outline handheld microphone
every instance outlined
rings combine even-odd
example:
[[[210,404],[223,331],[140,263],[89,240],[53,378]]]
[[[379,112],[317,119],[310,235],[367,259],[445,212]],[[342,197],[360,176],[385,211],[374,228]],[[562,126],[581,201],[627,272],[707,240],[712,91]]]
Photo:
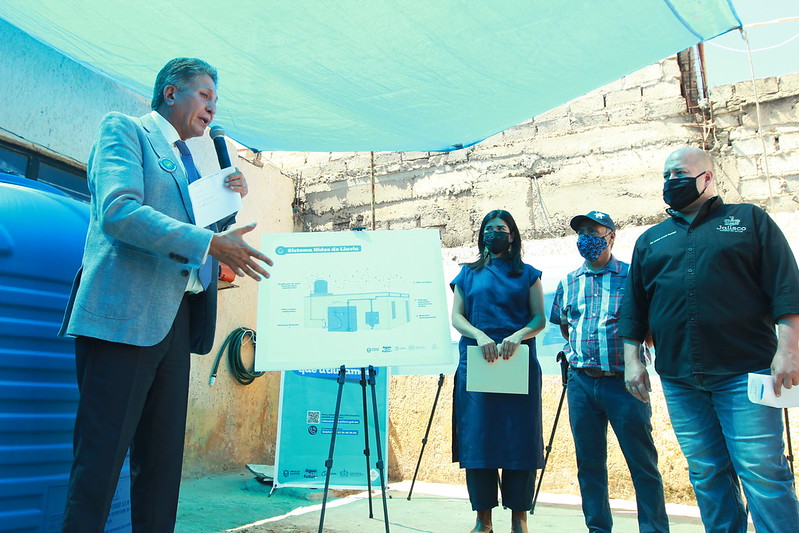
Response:
[[[210,130],[210,137],[212,138],[217,155],[219,164],[221,169],[232,167],[225,139],[225,130],[220,126],[213,126]]]

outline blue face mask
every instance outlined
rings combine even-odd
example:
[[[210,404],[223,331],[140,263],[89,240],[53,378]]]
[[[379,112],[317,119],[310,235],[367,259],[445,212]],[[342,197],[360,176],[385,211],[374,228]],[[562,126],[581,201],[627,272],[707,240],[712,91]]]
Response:
[[[589,262],[595,262],[608,246],[607,240],[604,238],[591,235],[579,235],[577,242],[577,247],[581,256]]]

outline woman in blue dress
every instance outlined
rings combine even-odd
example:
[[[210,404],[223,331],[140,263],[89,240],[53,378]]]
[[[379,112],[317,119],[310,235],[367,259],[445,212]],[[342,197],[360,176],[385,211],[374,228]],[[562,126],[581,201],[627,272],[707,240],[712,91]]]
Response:
[[[512,510],[512,533],[527,533],[526,514],[531,509],[536,470],[543,466],[543,443],[541,413],[541,371],[536,357],[534,336],[542,330],[546,324],[540,271],[522,262],[520,237],[515,221],[507,211],[495,210],[488,213],[482,221],[478,238],[479,259],[465,266],[451,284],[454,292],[452,324],[462,335],[459,346],[460,360],[455,377],[453,409],[453,459],[466,469],[466,481],[472,507],[477,513],[476,525],[472,532],[492,532],[492,509],[498,505],[496,486],[500,485],[503,506]],[[529,386],[527,395],[471,392],[466,390],[467,346],[479,346],[486,361],[512,357],[521,343],[529,345]]]

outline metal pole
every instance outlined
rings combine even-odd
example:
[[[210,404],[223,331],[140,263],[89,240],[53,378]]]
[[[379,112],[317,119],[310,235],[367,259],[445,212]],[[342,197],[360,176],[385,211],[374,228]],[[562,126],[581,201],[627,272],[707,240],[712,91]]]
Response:
[[[336,402],[328,459],[325,463],[326,473],[321,512],[318,533],[322,533],[323,529],[329,485],[331,471],[333,464],[333,456],[334,452],[338,421],[340,412],[340,407],[344,383],[345,383],[346,370],[344,364],[340,368],[337,380],[338,384],[338,392]]]
[[[366,368],[361,366],[361,378],[360,383],[362,391],[363,419],[363,429],[365,445],[364,452],[366,463],[366,472],[368,499],[369,511],[369,518],[373,518],[373,512],[372,493],[370,471],[370,450],[368,434],[368,422],[367,401],[366,384],[367,386]]]
[[[374,153],[372,150],[371,155],[370,171],[371,181],[371,210],[372,226],[372,230],[376,230],[376,211],[375,188],[375,172]]]
[[[374,421],[376,446],[378,458],[376,465],[380,476],[382,498],[383,502],[384,517],[385,529],[386,533],[390,532],[389,518],[388,514],[386,492],[385,486],[384,467],[382,452],[382,443],[380,433],[378,414],[378,409],[375,385],[375,378],[376,372],[374,367],[370,364],[369,368],[369,384],[371,388],[371,392],[373,408],[373,415]]]
[[[791,471],[795,478],[793,455],[791,435],[789,419],[788,410],[787,408],[783,408],[784,419],[786,436],[787,448],[788,453],[787,453],[786,457],[790,465]]]
[[[422,445],[418,459],[412,482],[407,498],[407,500],[411,500],[412,494],[422,458],[427,442],[432,423],[442,386],[444,382],[444,375],[442,372],[439,377],[437,389],[427,427],[422,441]]]
[[[546,451],[544,463],[539,477],[534,496],[530,514],[534,514],[535,509],[547,463],[550,455],[562,407],[566,394],[568,379],[568,362],[565,356],[564,352],[560,351],[555,360],[561,364],[562,390],[551,433],[548,444],[545,449]]]

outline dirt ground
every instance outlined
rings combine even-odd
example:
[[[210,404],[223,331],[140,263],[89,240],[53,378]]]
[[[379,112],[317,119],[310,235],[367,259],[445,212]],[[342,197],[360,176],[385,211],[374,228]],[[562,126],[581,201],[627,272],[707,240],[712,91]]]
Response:
[[[436,376],[394,376],[391,383],[390,410],[389,475],[392,480],[412,480],[430,413],[438,380]],[[659,456],[659,469],[663,478],[667,503],[696,505],[695,498],[688,477],[687,464],[680,450],[671,426],[658,376],[652,376],[653,434]],[[445,379],[417,479],[436,483],[465,484],[465,479],[457,464],[451,463],[451,444],[452,376]],[[542,492],[579,496],[577,471],[568,419],[568,406],[564,401],[541,488]],[[627,467],[612,430],[610,430],[608,440],[609,497],[624,500],[634,500],[634,491]],[[549,441],[563,388],[559,376],[544,375],[543,380],[543,422],[545,447]],[[791,433],[799,437],[799,414],[791,418]]]

